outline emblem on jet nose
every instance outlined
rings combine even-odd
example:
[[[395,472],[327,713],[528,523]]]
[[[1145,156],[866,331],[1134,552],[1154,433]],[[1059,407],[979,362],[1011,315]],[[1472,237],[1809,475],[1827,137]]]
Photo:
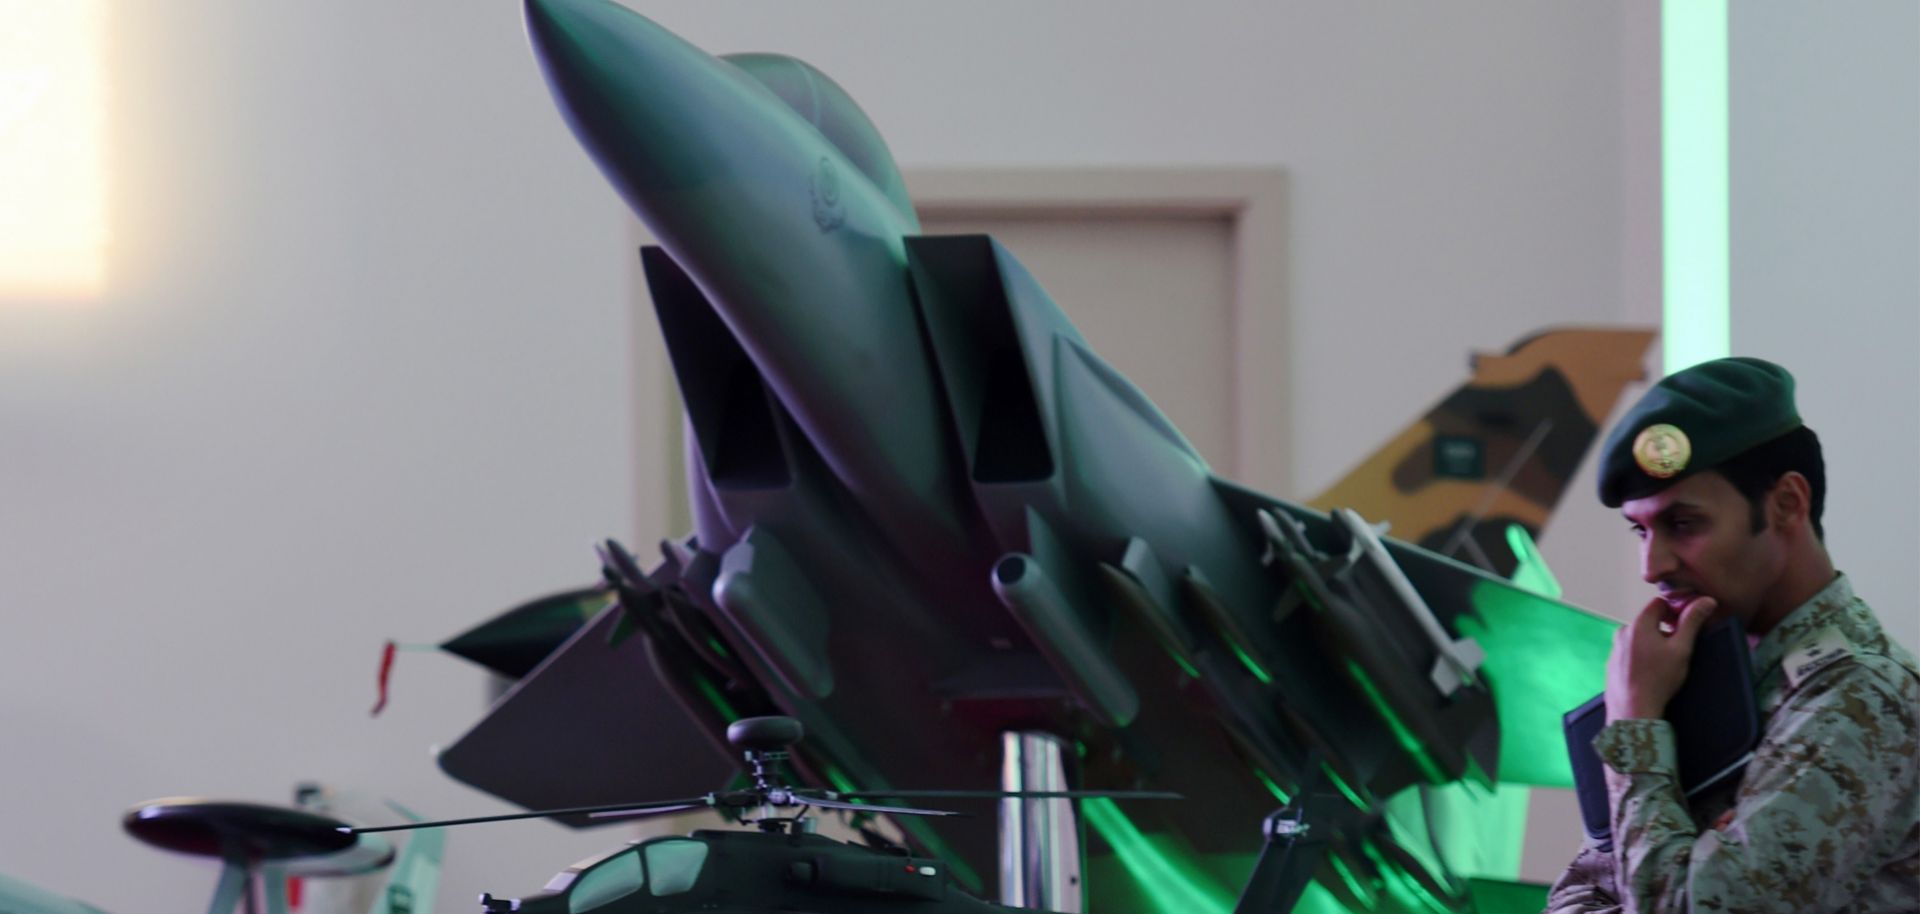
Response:
[[[820,157],[812,175],[811,186],[813,205],[813,217],[822,232],[830,232],[844,224],[846,213],[840,199],[840,182],[837,169],[830,157]]]

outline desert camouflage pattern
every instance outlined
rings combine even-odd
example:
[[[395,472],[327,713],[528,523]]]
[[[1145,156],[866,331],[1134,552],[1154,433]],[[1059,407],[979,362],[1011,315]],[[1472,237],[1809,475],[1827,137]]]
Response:
[[[1549,912],[1676,911],[1757,912],[1886,912],[1920,910],[1920,666],[1911,653],[1887,639],[1873,614],[1842,575],[1768,634],[1755,648],[1756,692],[1764,724],[1762,739],[1737,788],[1699,799],[1689,808],[1677,787],[1675,741],[1667,721],[1628,720],[1609,724],[1593,744],[1607,766],[1615,848],[1611,854],[1585,848],[1550,892]]]
[[[1477,353],[1472,360],[1473,376],[1309,504],[1318,510],[1349,507],[1370,520],[1389,520],[1393,536],[1508,578],[1518,563],[1506,541],[1508,525],[1518,525],[1537,540],[1592,443],[1627,386],[1645,377],[1644,359],[1655,333],[1639,328],[1567,328],[1541,332],[1515,343],[1506,353]]]

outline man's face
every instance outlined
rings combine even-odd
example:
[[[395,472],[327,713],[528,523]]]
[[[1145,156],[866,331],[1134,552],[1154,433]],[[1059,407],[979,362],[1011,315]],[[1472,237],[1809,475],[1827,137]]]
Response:
[[[1621,511],[1639,540],[1643,579],[1657,587],[1662,598],[1676,611],[1698,596],[1712,596],[1720,606],[1717,616],[1732,615],[1749,623],[1785,565],[1785,550],[1776,530],[1769,526],[1756,533],[1752,529],[1753,514],[1748,502],[1726,478],[1717,472],[1700,472],[1656,494],[1624,502]]]

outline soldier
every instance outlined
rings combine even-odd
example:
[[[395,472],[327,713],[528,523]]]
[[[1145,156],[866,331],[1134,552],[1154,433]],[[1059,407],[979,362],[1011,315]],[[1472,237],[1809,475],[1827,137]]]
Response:
[[[1660,592],[1615,638],[1604,695],[1609,723],[1593,743],[1606,766],[1614,849],[1583,848],[1549,894],[1549,912],[1673,911],[1784,912],[1920,911],[1920,663],[1884,634],[1873,613],[1834,568],[1823,543],[1824,466],[1816,435],[1801,423],[1793,402],[1793,378],[1781,367],[1755,358],[1727,358],[1685,369],[1658,382],[1616,426],[1603,447],[1599,494],[1603,505],[1620,508],[1641,543],[1642,576]],[[1737,616],[1749,635],[1763,736],[1736,787],[1687,802],[1678,785],[1674,733],[1663,712],[1686,675],[1695,637],[1711,617]]]

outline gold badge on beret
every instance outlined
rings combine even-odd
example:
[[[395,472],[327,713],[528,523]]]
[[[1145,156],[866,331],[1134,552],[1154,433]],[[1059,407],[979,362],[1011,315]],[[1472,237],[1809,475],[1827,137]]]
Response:
[[[1649,476],[1660,479],[1671,478],[1685,469],[1691,457],[1692,452],[1690,440],[1684,432],[1670,424],[1662,423],[1648,426],[1637,435],[1632,448],[1636,464]]]

